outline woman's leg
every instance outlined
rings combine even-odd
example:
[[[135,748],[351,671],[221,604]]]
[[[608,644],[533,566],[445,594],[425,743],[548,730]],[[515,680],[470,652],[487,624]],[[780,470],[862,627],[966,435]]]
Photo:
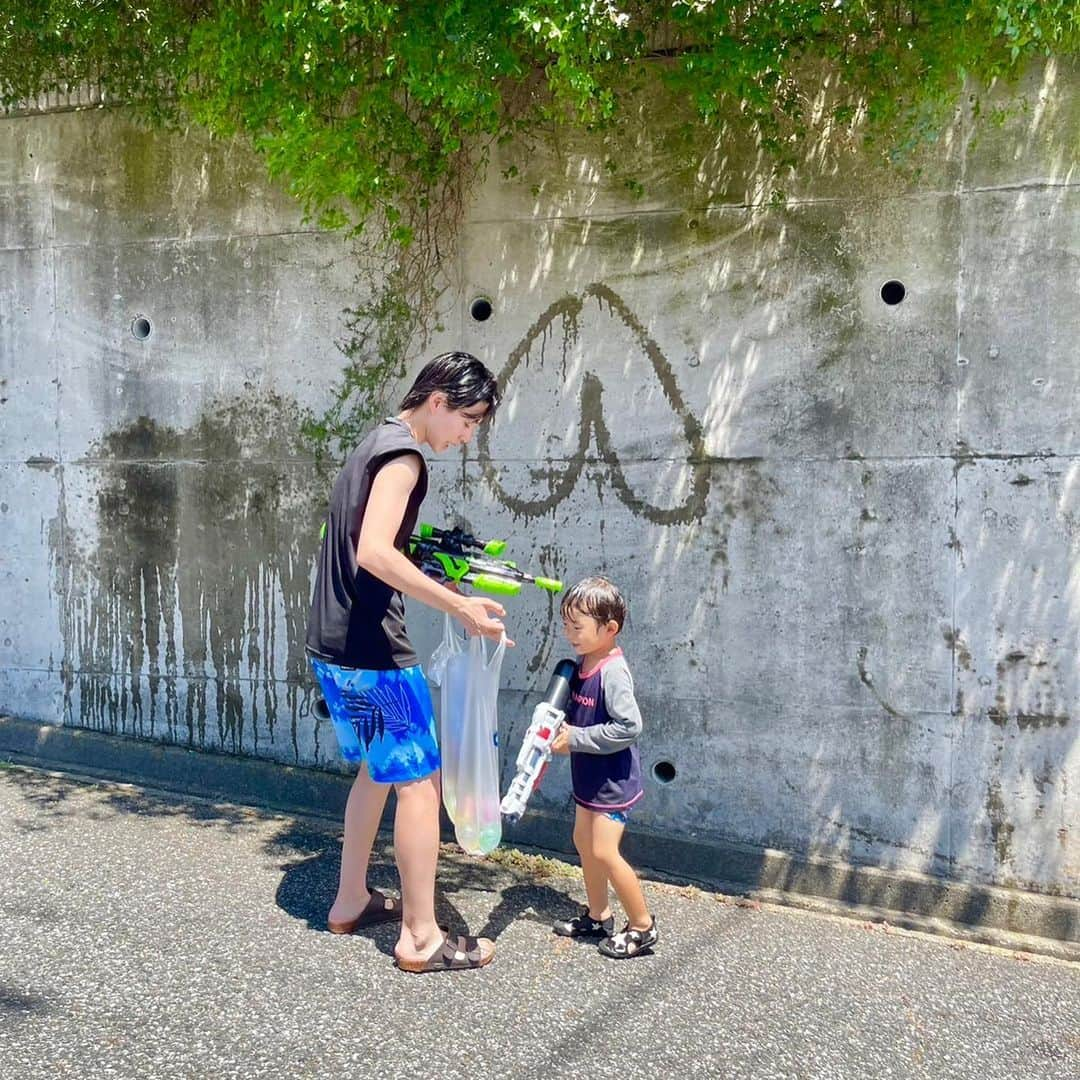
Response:
[[[343,844],[338,892],[328,916],[328,921],[340,923],[353,919],[363,911],[370,898],[367,882],[368,863],[390,785],[377,783],[371,780],[366,765],[361,765],[350,791],[345,811]]]
[[[401,932],[395,953],[403,959],[414,959],[431,954],[443,937],[435,919],[434,906],[434,886],[439,847],[439,805],[440,799],[439,776],[437,772],[418,780],[395,785],[397,796],[394,832],[395,857],[401,881],[403,910]]]
[[[608,893],[608,873],[606,868],[596,857],[594,837],[595,819],[602,816],[577,804],[575,813],[574,842],[580,857],[588,903],[590,917],[601,922],[611,916]]]
[[[440,795],[439,776],[437,772],[422,779],[395,785],[397,794],[394,835],[395,856],[401,881],[403,911],[400,937],[395,948],[395,957],[409,961],[427,959],[441,947],[445,935],[437,924],[434,909],[434,886],[439,847],[439,813]],[[480,939],[481,954],[488,956],[494,952],[494,943],[487,939]]]
[[[630,929],[647,930],[653,923],[637,875],[620,853],[619,848],[625,825],[602,814],[595,814],[592,836],[594,856],[612,885],[625,911]]]

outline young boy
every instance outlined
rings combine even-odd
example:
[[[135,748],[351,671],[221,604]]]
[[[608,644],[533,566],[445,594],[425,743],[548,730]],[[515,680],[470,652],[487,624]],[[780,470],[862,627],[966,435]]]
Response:
[[[575,584],[565,595],[561,605],[564,634],[581,659],[571,683],[567,719],[551,748],[557,753],[570,754],[576,814],[573,840],[581,859],[588,904],[579,916],[552,927],[557,935],[600,939],[598,948],[607,958],[631,958],[653,949],[659,935],[635,872],[618,851],[629,810],[643,796],[637,740],[643,726],[629,669],[616,640],[626,621],[626,603],[616,587],[604,578],[592,577]],[[607,898],[609,881],[625,911],[628,921],[620,932],[614,933],[614,917]]]

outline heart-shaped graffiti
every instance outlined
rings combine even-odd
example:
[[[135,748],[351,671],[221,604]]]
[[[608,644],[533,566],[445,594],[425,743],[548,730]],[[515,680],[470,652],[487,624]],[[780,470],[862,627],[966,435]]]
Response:
[[[512,379],[539,339],[542,350],[558,318],[562,320],[564,332],[563,358],[565,383],[566,344],[577,337],[579,317],[591,297],[625,327],[653,370],[666,402],[680,423],[688,448],[684,466],[689,470],[689,492],[680,504],[672,507],[658,506],[633,491],[604,415],[604,385],[596,374],[587,370],[580,380],[578,440],[573,452],[562,468],[547,460],[548,494],[535,499],[521,498],[504,489],[491,455],[489,429],[482,427],[478,443],[479,461],[485,478],[500,501],[513,512],[529,517],[544,515],[568,497],[577,483],[587,460],[590,440],[594,441],[599,459],[604,463],[616,495],[634,513],[658,525],[686,524],[703,516],[710,483],[710,467],[705,453],[702,426],[685,405],[671,366],[660,347],[623,300],[607,286],[595,282],[578,295],[567,295],[547,308],[513,350],[497,378],[504,398],[512,388]],[[626,423],[634,423],[633,410],[627,409]]]

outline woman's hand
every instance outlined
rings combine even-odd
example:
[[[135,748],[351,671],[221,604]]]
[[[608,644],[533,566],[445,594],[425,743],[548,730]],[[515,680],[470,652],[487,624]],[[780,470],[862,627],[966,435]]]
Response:
[[[499,617],[505,616],[505,609],[496,601],[482,596],[459,596],[458,601],[452,613],[464,626],[470,635],[480,635],[497,640],[505,633],[505,628]],[[507,638],[507,647],[513,647],[515,643]]]
[[[564,724],[557,733],[551,745],[551,751],[556,754],[565,755],[570,754],[569,737],[567,726]]]

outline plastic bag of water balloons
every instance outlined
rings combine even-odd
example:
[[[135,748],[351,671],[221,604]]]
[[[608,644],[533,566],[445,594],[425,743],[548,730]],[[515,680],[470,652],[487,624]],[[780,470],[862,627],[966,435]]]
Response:
[[[460,846],[469,854],[486,855],[495,849],[501,840],[502,824],[500,808],[498,734],[498,692],[501,667],[506,647],[505,634],[494,647],[478,634],[463,642],[447,615],[443,639],[433,655],[429,670],[431,681],[440,688],[440,743],[443,802]]]

